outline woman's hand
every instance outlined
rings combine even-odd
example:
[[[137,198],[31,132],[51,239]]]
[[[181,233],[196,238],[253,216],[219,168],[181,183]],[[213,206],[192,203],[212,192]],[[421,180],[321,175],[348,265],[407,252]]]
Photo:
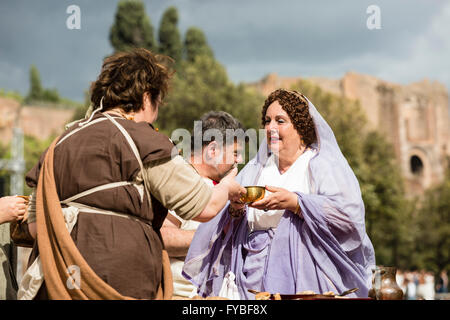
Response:
[[[26,211],[26,200],[20,197],[11,196],[7,196],[0,199],[0,224],[7,222],[10,222],[23,219]]]
[[[287,190],[282,188],[271,186],[265,186],[266,190],[272,193],[259,200],[248,205],[257,209],[266,211],[271,210],[289,210],[295,213],[298,208],[298,197],[296,193]]]

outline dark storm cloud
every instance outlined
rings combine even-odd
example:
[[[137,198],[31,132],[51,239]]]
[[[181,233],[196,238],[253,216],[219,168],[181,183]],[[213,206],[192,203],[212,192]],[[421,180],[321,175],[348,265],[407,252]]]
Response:
[[[339,77],[349,69],[381,76],[388,76],[391,81],[413,81],[426,77],[445,77],[437,67],[440,61],[429,62],[430,58],[425,54],[436,44],[427,42],[433,24],[444,8],[445,2],[420,0],[408,1],[359,1],[241,0],[150,0],[145,2],[147,12],[156,32],[162,14],[168,6],[175,5],[178,9],[180,18],[179,27],[182,33],[191,25],[203,29],[219,61],[225,65],[233,81],[255,81],[271,71],[287,76],[310,75]],[[28,69],[33,62],[39,68],[44,87],[56,87],[63,96],[81,101],[85,90],[98,74],[102,59],[112,52],[108,37],[118,1],[104,0],[90,1],[86,0],[74,1],[43,0],[39,1],[10,0],[0,2],[0,88],[26,93],[28,89]],[[368,30],[366,26],[367,15],[366,10],[370,4],[377,4],[381,10],[382,30]],[[67,8],[71,3],[81,7],[81,30],[70,30],[66,28]],[[410,59],[422,65],[416,73],[398,66],[391,74],[392,66]],[[439,36],[435,43],[449,50],[448,37],[443,45]],[[418,41],[426,42],[418,46]]]

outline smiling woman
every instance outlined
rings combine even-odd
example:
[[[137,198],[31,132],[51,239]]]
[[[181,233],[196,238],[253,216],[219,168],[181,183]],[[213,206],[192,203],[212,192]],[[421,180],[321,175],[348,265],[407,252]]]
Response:
[[[268,120],[267,115],[268,108],[273,104],[280,106],[284,113],[285,114],[280,114],[280,118],[284,117],[284,121],[288,120],[302,137],[306,145],[309,145],[316,142],[316,136],[314,123],[308,111],[308,104],[307,99],[303,95],[293,96],[288,94],[288,91],[280,89],[271,93],[265,102],[262,111],[262,125],[266,126]]]
[[[286,90],[279,89],[270,94],[265,103],[262,110],[262,123],[266,131],[267,139],[270,150],[276,155],[280,165],[280,172],[282,173],[287,170],[294,161],[304,152],[306,147],[317,141],[316,135],[313,121],[308,111],[308,104],[306,98],[300,95],[298,96],[289,95]]]
[[[263,199],[247,205],[231,200],[229,205],[215,218],[199,227],[191,244],[183,270],[185,277],[197,286],[201,295],[210,296],[221,295],[223,288],[238,287],[240,299],[255,299],[254,291],[261,292],[292,294],[308,290],[320,293],[331,291],[342,292],[355,287],[359,289],[352,297],[367,297],[371,276],[371,269],[375,264],[374,249],[365,231],[364,216],[364,207],[358,182],[350,167],[341,152],[331,129],[310,101],[299,92],[280,89],[270,94],[263,106],[262,117],[268,140],[261,143],[258,153],[242,170],[236,179],[243,186],[265,186],[266,191]]]

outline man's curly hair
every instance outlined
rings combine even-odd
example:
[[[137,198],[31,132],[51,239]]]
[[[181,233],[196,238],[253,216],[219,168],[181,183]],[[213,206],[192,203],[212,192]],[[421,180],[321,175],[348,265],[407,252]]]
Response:
[[[131,50],[122,52],[118,52],[110,56],[105,59],[100,74],[97,79],[91,86],[91,102],[95,107],[99,106],[102,98],[103,100],[104,111],[117,107],[121,107],[125,112],[138,111],[142,108],[142,101],[144,93],[149,93],[152,103],[155,104],[158,100],[162,101],[167,94],[169,87],[169,81],[173,73],[171,66],[172,61],[169,57],[155,54],[144,48],[136,48]]]
[[[268,107],[274,102],[278,101],[282,108],[288,115],[294,127],[302,138],[306,146],[308,146],[317,141],[314,123],[310,114],[309,113],[309,108],[307,99],[301,94],[296,91],[291,91],[283,89],[277,89],[271,93],[265,101],[262,110],[262,125],[265,126],[265,118]]]

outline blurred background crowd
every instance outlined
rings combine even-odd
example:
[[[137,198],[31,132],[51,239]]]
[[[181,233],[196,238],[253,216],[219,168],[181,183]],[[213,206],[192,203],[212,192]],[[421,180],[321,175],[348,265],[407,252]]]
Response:
[[[398,284],[404,292],[404,299],[409,300],[446,300],[450,299],[450,295],[448,291],[448,274],[447,270],[442,270],[439,274],[435,275],[433,272],[421,269],[422,270],[398,270],[396,276],[396,280]]]

